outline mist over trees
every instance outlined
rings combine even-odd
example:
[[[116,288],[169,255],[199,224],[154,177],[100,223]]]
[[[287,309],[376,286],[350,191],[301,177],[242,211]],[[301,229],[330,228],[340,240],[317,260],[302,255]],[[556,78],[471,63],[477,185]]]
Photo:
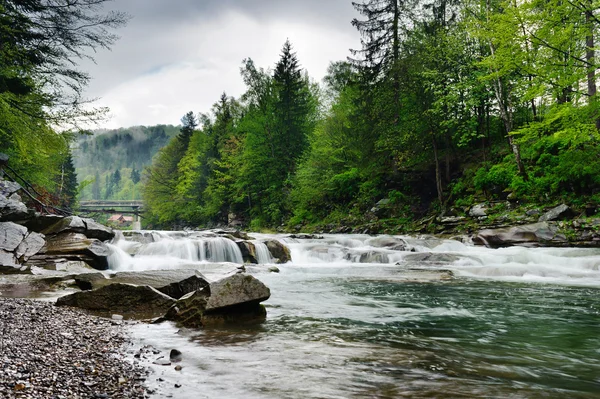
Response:
[[[151,215],[150,223],[156,226],[226,224],[231,217],[243,220],[252,228],[344,223],[351,225],[363,223],[376,202],[386,199],[385,215],[378,217],[381,229],[428,214],[460,213],[477,201],[509,198],[520,203],[553,203],[566,200],[575,205],[599,202],[600,176],[598,132],[600,118],[596,90],[597,7],[591,2],[513,1],[369,0],[353,3],[360,17],[350,22],[362,37],[362,48],[353,50],[347,60],[332,62],[322,85],[311,81],[289,42],[285,43],[273,70],[258,67],[250,57],[242,62],[241,75],[247,90],[238,100],[223,94],[209,114],[202,114],[185,148],[175,139],[161,151],[144,174],[144,197]]]

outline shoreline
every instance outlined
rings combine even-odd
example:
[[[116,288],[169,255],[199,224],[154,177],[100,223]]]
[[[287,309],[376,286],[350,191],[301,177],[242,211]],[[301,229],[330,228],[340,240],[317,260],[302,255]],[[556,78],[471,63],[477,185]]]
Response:
[[[91,315],[77,309],[55,306],[53,302],[31,299],[1,297],[0,302],[0,328],[2,333],[0,340],[0,397],[7,398],[143,398],[148,396],[146,385],[147,371],[128,360],[125,345],[131,341],[126,332],[124,323]]]

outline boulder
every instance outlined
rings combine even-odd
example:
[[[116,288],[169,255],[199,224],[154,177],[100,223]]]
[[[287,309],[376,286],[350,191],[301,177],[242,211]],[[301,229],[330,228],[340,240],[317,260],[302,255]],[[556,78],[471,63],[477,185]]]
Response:
[[[292,260],[291,257],[291,253],[288,247],[283,244],[277,240],[269,240],[264,242],[272,256],[279,264],[286,263]]]
[[[0,180],[0,195],[7,197],[7,198],[18,192],[22,187],[17,183],[6,180]]]
[[[544,222],[558,220],[568,220],[572,219],[575,215],[574,211],[568,206],[564,204],[562,204],[545,213],[537,220],[540,222]]]
[[[105,270],[109,268],[107,258],[110,253],[109,248],[102,242],[97,239],[91,239],[82,234],[76,233],[65,233],[53,236],[47,238],[46,245],[40,252],[49,255],[55,255],[67,257],[71,256],[82,255],[88,257],[91,262],[87,262],[91,266],[99,270]]]
[[[210,284],[211,285],[187,294],[180,298],[174,306],[165,314],[165,319],[172,320],[183,326],[193,328],[227,324],[252,323],[265,321],[266,315],[266,309],[259,303],[269,298],[270,290],[260,281],[249,275],[237,274]]]
[[[3,274],[22,273],[27,272],[29,268],[18,263],[16,258],[14,254],[10,252],[0,249],[0,273]]]
[[[85,225],[85,230],[83,233],[89,238],[95,238],[104,241],[112,240],[115,236],[115,232],[110,228],[96,222],[92,219],[88,218],[82,218]]]
[[[258,264],[257,256],[256,251],[255,245],[251,242],[247,241],[238,241],[236,243],[240,249],[241,253],[242,253],[242,257],[245,263],[249,263]]]
[[[485,203],[481,203],[473,206],[469,211],[469,216],[478,218],[487,216],[488,207]]]
[[[33,232],[29,232],[23,241],[19,245],[16,250],[16,257],[25,262],[32,256],[36,254],[43,248],[45,244],[45,240],[43,235],[38,233]]]
[[[16,224],[12,222],[0,222],[0,249],[8,252],[12,252],[17,249],[17,248],[25,238],[27,234],[27,228],[23,226]]]
[[[209,282],[204,278],[198,275],[194,275],[178,282],[172,283],[168,285],[158,288],[159,291],[173,298],[178,299],[189,293],[209,287]]]
[[[57,222],[51,225],[42,231],[40,232],[46,235],[54,235],[65,232],[70,232],[83,233],[86,227],[84,222],[81,217],[75,216],[70,216],[57,219]]]
[[[13,197],[9,198],[1,194],[0,195],[0,220],[5,221],[13,221],[22,220],[28,218],[29,216],[27,208],[22,202]]]
[[[488,229],[479,231],[473,238],[474,245],[483,245],[493,248],[506,247],[515,245],[528,247],[549,246],[565,246],[569,244],[567,238],[562,234],[558,232],[558,228],[554,223],[548,222],[541,222],[533,224],[495,229]]]
[[[236,274],[224,278],[210,284],[210,296],[207,302],[206,310],[211,311],[235,305],[246,304],[257,304],[270,298],[270,290],[260,281],[251,275],[241,274]]]
[[[441,253],[423,252],[415,253],[404,256],[403,261],[407,262],[416,263],[439,264],[450,264],[462,258],[457,255],[449,253]]]
[[[141,318],[150,318],[162,315],[175,303],[174,299],[149,286],[139,286],[126,284],[114,283],[95,290],[78,292],[58,298],[56,305],[76,307],[88,310],[112,314],[115,313],[126,315],[132,315]]]
[[[366,252],[354,253],[350,253],[346,254],[345,259],[361,263],[389,263],[389,258],[387,254],[382,252],[376,251],[368,251]]]

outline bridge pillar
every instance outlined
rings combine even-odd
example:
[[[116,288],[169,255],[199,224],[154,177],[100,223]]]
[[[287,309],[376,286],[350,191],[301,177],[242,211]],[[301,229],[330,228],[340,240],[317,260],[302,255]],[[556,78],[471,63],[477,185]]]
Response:
[[[138,213],[134,213],[134,218],[132,226],[133,231],[134,230],[141,230],[141,223],[140,218]]]

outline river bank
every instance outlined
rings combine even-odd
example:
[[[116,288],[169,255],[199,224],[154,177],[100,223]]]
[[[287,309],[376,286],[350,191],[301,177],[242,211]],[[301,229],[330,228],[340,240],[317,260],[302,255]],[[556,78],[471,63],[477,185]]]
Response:
[[[0,326],[2,330],[0,344],[0,397],[5,398],[146,398],[145,370],[136,366],[125,358],[125,346],[129,342],[125,331],[126,323],[92,316],[76,309],[55,307],[53,303],[36,300],[8,298],[0,298]]]

